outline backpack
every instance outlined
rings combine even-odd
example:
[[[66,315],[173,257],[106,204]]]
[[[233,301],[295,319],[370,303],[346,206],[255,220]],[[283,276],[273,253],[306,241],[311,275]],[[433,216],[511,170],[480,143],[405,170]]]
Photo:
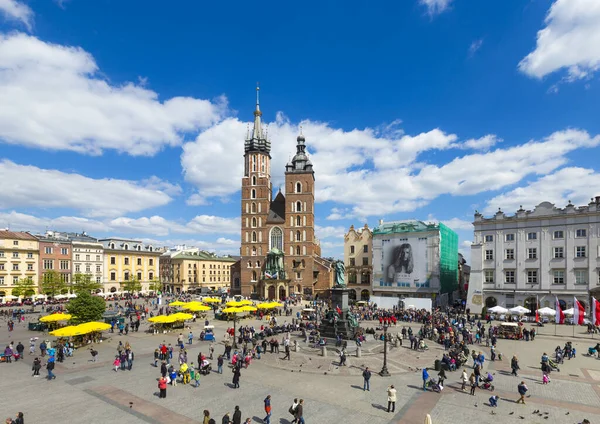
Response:
[[[295,414],[297,407],[295,409],[294,404],[292,404],[289,409],[289,413],[292,415],[296,415]]]

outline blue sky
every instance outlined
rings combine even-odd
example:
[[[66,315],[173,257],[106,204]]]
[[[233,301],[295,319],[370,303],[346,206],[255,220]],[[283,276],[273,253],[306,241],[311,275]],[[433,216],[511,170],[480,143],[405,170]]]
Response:
[[[256,81],[260,81],[262,108],[273,146],[274,186],[278,185],[302,124],[317,181],[317,231],[325,255],[342,257],[343,234],[349,226],[376,225],[379,220],[414,219],[445,222],[459,233],[461,247],[466,253],[472,236],[471,222],[475,208],[488,216],[500,207],[507,213],[548,200],[563,208],[569,199],[579,205],[600,194],[598,164],[600,137],[598,69],[600,65],[600,2],[593,0],[480,1],[476,0],[405,0],[398,2],[310,2],[287,6],[279,2],[191,2],[83,0],[0,0],[0,173],[4,186],[0,201],[0,225],[16,230],[84,230],[93,235],[133,237],[167,245],[184,243],[223,253],[239,253],[239,196],[244,136],[253,111]]]

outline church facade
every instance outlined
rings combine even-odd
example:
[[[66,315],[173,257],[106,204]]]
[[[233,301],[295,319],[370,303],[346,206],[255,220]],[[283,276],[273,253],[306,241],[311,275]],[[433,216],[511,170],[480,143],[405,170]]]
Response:
[[[294,295],[315,296],[331,287],[333,275],[331,262],[320,257],[320,246],[314,230],[315,178],[313,166],[306,153],[305,137],[301,134],[297,137],[296,153],[285,169],[285,195],[280,189],[274,197],[271,176],[271,143],[263,132],[257,87],[257,98],[252,132],[246,136],[244,154],[244,172],[241,188],[241,258],[232,277],[231,293],[259,299],[282,299]]]

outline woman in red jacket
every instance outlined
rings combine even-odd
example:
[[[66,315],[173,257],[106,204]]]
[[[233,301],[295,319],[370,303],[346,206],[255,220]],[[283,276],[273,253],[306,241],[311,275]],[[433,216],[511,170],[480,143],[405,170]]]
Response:
[[[158,387],[160,391],[159,396],[159,398],[166,398],[167,386],[167,379],[164,377],[162,375],[158,382]]]

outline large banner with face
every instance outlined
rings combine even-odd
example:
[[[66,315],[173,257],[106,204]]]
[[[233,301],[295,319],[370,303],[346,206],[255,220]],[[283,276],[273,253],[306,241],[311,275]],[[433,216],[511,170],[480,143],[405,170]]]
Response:
[[[384,240],[382,244],[383,256],[382,261],[383,265],[382,276],[385,283],[390,283],[394,286],[407,287],[418,287],[428,282],[430,277],[431,272],[428,268],[428,261],[429,263],[427,244],[427,238],[421,237],[393,238],[388,240]]]

